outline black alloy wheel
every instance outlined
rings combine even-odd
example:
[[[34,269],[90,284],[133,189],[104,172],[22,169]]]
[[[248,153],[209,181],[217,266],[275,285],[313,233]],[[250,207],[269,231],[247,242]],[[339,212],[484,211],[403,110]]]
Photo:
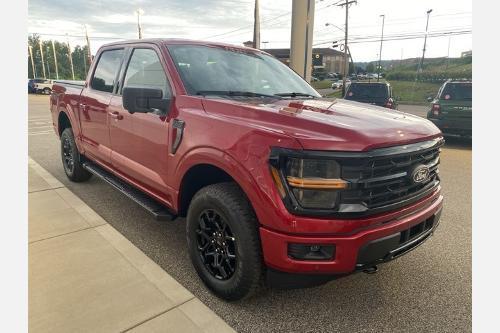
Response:
[[[197,246],[200,257],[206,268],[212,276],[219,280],[227,280],[233,275],[237,267],[236,240],[230,228],[221,215],[215,209],[205,209],[200,215],[198,221],[198,227],[196,231],[197,237]]]

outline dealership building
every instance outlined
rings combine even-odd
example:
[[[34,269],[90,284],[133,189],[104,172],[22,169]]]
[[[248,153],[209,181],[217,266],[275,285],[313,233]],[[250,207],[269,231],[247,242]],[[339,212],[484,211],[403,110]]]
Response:
[[[324,68],[324,71],[328,72],[339,73],[343,73],[344,67],[344,53],[330,48],[313,48],[313,64],[314,68]],[[271,54],[282,61],[282,62],[289,65],[290,61],[290,48],[282,49],[262,49],[262,50]]]

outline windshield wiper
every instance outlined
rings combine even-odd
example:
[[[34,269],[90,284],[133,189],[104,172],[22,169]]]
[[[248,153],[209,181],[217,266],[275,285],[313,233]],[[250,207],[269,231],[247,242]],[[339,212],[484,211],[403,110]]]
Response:
[[[247,91],[231,91],[205,90],[204,90],[197,91],[196,95],[222,95],[233,96],[254,97],[261,97],[278,98],[278,96],[259,93]]]
[[[311,94],[298,92],[288,92],[286,93],[281,93],[275,94],[275,96],[286,97],[297,97],[299,96],[304,97],[308,97],[317,98],[317,96]]]

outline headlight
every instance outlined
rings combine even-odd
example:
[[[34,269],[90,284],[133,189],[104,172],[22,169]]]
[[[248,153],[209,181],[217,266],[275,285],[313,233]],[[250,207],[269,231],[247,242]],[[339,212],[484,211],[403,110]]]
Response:
[[[299,205],[304,208],[313,209],[331,209],[335,207],[339,190],[347,188],[347,182],[339,178],[340,176],[340,165],[334,160],[328,159],[320,160],[316,159],[288,158],[284,166],[284,173],[286,182],[291,193]]]

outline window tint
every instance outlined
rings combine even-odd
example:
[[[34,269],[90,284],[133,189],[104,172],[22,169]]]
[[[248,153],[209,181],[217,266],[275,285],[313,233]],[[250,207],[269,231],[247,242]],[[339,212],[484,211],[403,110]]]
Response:
[[[444,88],[440,95],[442,99],[449,100],[472,100],[472,83],[447,83]]]
[[[163,92],[163,97],[168,97],[171,95],[168,87],[166,75],[156,52],[151,49],[135,49],[129,62],[124,81],[124,87],[135,87],[161,89]]]
[[[124,53],[124,49],[119,49],[117,50],[112,50],[103,52],[100,57],[93,77],[91,82],[91,86],[93,89],[112,93],[115,81],[116,75],[119,69],[120,64]]]
[[[388,90],[387,85],[383,84],[370,84],[362,83],[360,84],[352,83],[347,94],[345,98],[348,99],[354,100],[370,98],[385,98],[389,97],[388,94]]]

